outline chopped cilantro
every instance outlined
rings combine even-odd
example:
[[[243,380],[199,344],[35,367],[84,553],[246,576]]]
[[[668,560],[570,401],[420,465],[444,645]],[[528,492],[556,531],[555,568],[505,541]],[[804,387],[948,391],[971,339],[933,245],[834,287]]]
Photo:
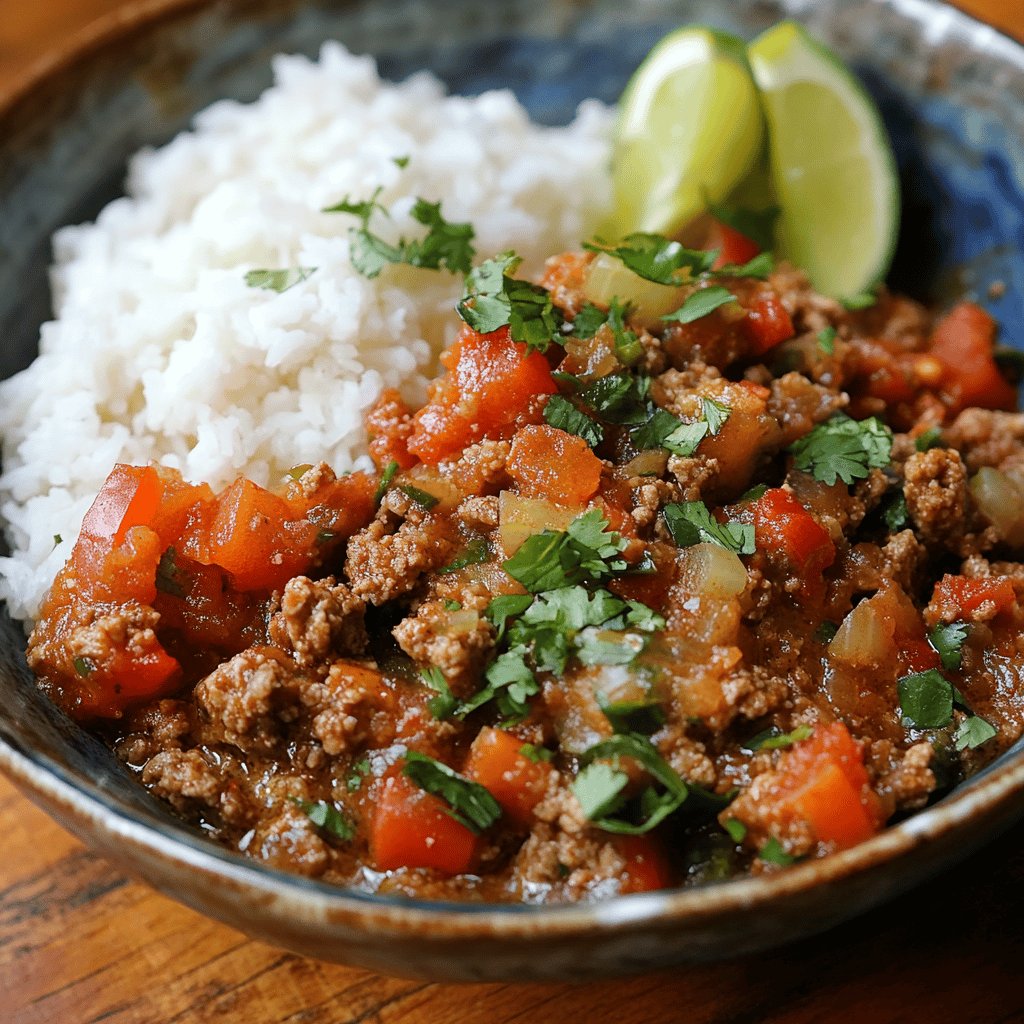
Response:
[[[552,341],[561,341],[562,316],[553,305],[548,290],[511,276],[522,261],[513,252],[505,252],[473,269],[467,276],[465,293],[457,308],[460,317],[475,330],[486,334],[508,325],[513,341],[527,343],[528,348],[544,352]]]
[[[874,416],[857,422],[844,414],[840,413],[814,427],[809,433],[792,444],[788,450],[794,455],[794,464],[797,469],[811,473],[816,480],[832,486],[839,478],[847,485],[852,484],[854,480],[867,477],[871,468],[881,468],[890,464],[893,432]]]
[[[949,724],[952,718],[953,706],[953,691],[951,685],[938,670],[933,669],[913,674],[900,678],[897,683],[903,722],[905,726],[921,729],[940,728]]]
[[[582,390],[579,395],[580,400],[609,422],[626,425],[644,424],[650,417],[650,404],[649,400],[650,378],[642,374],[617,373],[600,378]]]
[[[368,756],[364,756],[352,764],[346,782],[346,788],[350,791],[355,791],[359,789],[364,779],[370,772],[370,764]]]
[[[446,599],[444,602],[445,609],[450,611],[461,610],[463,606],[458,600],[450,599]]]
[[[288,470],[286,475],[295,481],[300,480],[303,475],[309,470],[313,468],[312,464],[299,464]]]
[[[718,252],[687,249],[677,242],[656,234],[644,233],[635,233],[625,236],[619,245],[612,245],[599,239],[584,245],[585,249],[598,253],[605,253],[618,259],[629,269],[641,277],[656,283],[668,285],[679,285],[689,278],[711,270]]]
[[[576,654],[581,663],[588,666],[599,665],[628,665],[643,651],[648,640],[640,634],[590,628],[581,632],[577,638]]]
[[[610,307],[607,322],[613,334],[614,351],[619,361],[626,366],[633,366],[643,355],[643,347],[636,333],[628,329],[625,325],[626,307],[613,298]]]
[[[928,634],[928,641],[939,655],[943,668],[954,671],[960,669],[961,665],[963,644],[967,637],[969,630],[968,624],[964,622],[956,622],[949,624],[938,623]]]
[[[333,206],[325,208],[323,212],[352,214],[360,219],[361,225],[351,230],[351,259],[356,271],[368,278],[375,278],[386,265],[401,263],[428,269],[446,269],[453,273],[467,274],[470,270],[474,253],[472,242],[474,232],[471,224],[449,222],[442,216],[440,203],[430,203],[418,197],[410,213],[413,218],[429,230],[420,240],[401,239],[394,246],[370,231],[369,223],[374,211],[387,212],[377,201],[381,189],[377,188],[370,200],[354,202],[346,198]]]
[[[665,761],[648,738],[639,734],[627,733],[614,735],[590,748],[581,757],[582,769],[572,784],[572,788],[580,803],[586,818],[599,828],[613,833],[638,835],[649,832],[680,807],[689,793],[687,785],[674,769]],[[630,777],[618,767],[620,757],[629,757],[639,763],[654,781],[628,804],[623,793]]]
[[[603,712],[608,719],[616,733],[633,733],[649,735],[657,731],[667,720],[666,712],[660,703],[652,699],[626,700],[607,702],[599,692],[598,702]]]
[[[897,494],[893,496],[884,509],[883,516],[886,524],[891,532],[899,532],[907,528],[910,522],[909,512],[904,493],[901,489]]]
[[[979,716],[969,716],[962,721],[955,732],[953,737],[955,749],[959,751],[966,749],[975,749],[995,737],[999,733],[989,722]]]
[[[836,327],[830,325],[819,332],[817,336],[818,345],[820,350],[827,355],[834,355],[835,347],[835,339],[837,335]]]
[[[54,549],[60,545],[63,541],[62,535],[56,532],[53,536],[53,547]]]
[[[618,533],[608,530],[608,523],[596,508],[575,517],[564,533],[546,530],[527,539],[512,557],[503,563],[504,570],[534,594],[586,581],[595,582],[627,569],[627,564],[619,557],[625,545]]]
[[[748,831],[747,827],[743,822],[736,818],[728,818],[723,824],[724,829],[733,841],[738,845],[742,843],[746,837]]]
[[[447,813],[475,833],[479,834],[499,820],[502,814],[501,807],[487,789],[477,783],[465,779],[445,764],[418,752],[410,751],[406,756],[402,773],[421,789],[440,798],[448,805]]]
[[[588,339],[594,337],[598,330],[607,322],[608,314],[598,307],[591,303],[585,303],[577,313],[571,324],[571,335],[580,339]]]
[[[822,643],[826,644],[830,643],[838,631],[838,626],[832,622],[824,621],[819,624],[814,635],[816,640]]]
[[[327,801],[309,801],[294,799],[293,801],[306,815],[313,824],[327,832],[334,837],[344,842],[350,841],[355,835],[356,830],[353,824],[345,818],[335,805]]]
[[[317,267],[295,267],[282,269],[255,269],[246,273],[245,282],[247,286],[282,293],[307,280],[316,271]]]
[[[438,504],[439,499],[435,496],[419,488],[412,485],[400,485],[399,489],[408,497],[427,511]]]
[[[731,408],[727,405],[708,397],[703,397],[701,401],[704,421],[708,424],[708,430],[711,436],[716,436],[731,414]]]
[[[387,465],[382,472],[376,489],[374,495],[374,505],[378,507],[399,469],[399,465],[397,461],[391,460]]]
[[[919,435],[915,440],[915,447],[918,452],[925,452],[932,448],[942,446],[941,438],[942,432],[940,427],[936,425],[929,428]]]
[[[410,161],[410,157],[407,155],[392,157],[392,162],[400,169],[405,169],[408,165]]]
[[[567,399],[559,395],[553,395],[544,408],[544,419],[549,425],[580,437],[592,447],[596,447],[603,439],[604,433],[603,427],[589,416],[578,409]]]
[[[729,522],[719,523],[701,500],[666,505],[663,511],[668,528],[678,546],[687,547],[702,542],[713,543],[740,554],[752,554],[755,550],[754,525]]]
[[[493,599],[486,609],[485,614],[497,631],[497,639],[500,640],[504,634],[509,620],[520,615],[532,604],[534,599],[531,594],[525,595],[502,595]]]
[[[553,758],[553,752],[543,747],[530,743],[523,743],[519,751],[522,755],[535,764],[545,762],[551,762]]]
[[[630,437],[634,445],[641,451],[660,448],[664,448],[676,454],[686,456],[691,455],[708,431],[708,426],[705,422],[685,423],[668,411],[659,408],[654,410],[648,421],[630,432]]]
[[[732,207],[716,203],[708,203],[708,211],[713,217],[752,241],[762,250],[771,250],[773,243],[775,223],[781,211],[779,207],[773,205],[760,210]]]
[[[776,837],[771,836],[760,850],[758,856],[764,862],[780,866],[788,866],[794,863],[796,858],[787,852]]]
[[[754,752],[764,749],[779,749],[789,747],[798,742],[809,738],[813,732],[813,728],[809,725],[803,724],[786,734],[775,728],[771,728],[756,735],[741,745],[743,750]]]
[[[858,311],[873,307],[877,302],[877,295],[873,292],[867,291],[853,295],[841,300],[842,305],[848,310],[853,311]]]
[[[760,483],[752,487],[748,490],[738,499],[738,503],[754,502],[759,500],[766,492],[768,488],[766,483]]]
[[[529,712],[528,699],[539,692],[539,686],[533,673],[526,661],[527,648],[521,645],[512,648],[498,656],[485,673],[486,685],[468,700],[459,705],[455,716],[462,718],[493,699],[504,718],[515,720],[523,717]]]
[[[735,301],[735,296],[727,289],[721,286],[710,286],[698,290],[689,295],[678,309],[661,317],[662,320],[684,324],[689,324],[708,315],[722,306]]]
[[[730,264],[720,267],[715,273],[720,276],[744,277],[762,279],[767,279],[774,269],[774,260],[770,252],[762,252],[743,264]]]
[[[76,657],[73,661],[73,665],[77,674],[83,678],[87,678],[96,669],[91,661],[84,657]]]
[[[156,572],[155,585],[158,590],[178,598],[184,598],[186,594],[184,585],[186,581],[176,562],[177,554],[174,547],[170,545],[161,555]]]
[[[458,702],[452,693],[442,671],[436,665],[428,668],[421,669],[421,676],[428,687],[435,691],[437,695],[428,701],[428,710],[435,719],[444,719],[450,716],[455,712]]]
[[[446,575],[460,570],[472,565],[478,564],[488,561],[490,557],[490,551],[486,542],[482,537],[472,541],[463,549],[461,554],[446,565],[437,570],[438,575]]]

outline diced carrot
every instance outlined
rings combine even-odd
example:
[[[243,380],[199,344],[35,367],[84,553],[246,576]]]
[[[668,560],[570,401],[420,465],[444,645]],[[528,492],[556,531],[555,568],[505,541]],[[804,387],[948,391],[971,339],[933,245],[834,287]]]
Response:
[[[620,877],[621,893],[635,893],[653,891],[668,888],[672,883],[672,874],[668,858],[662,843],[653,835],[615,836],[614,846],[625,861]]]
[[[932,598],[932,605],[949,605],[959,609],[959,617],[968,617],[983,604],[990,601],[996,605],[996,615],[1010,610],[1016,605],[1016,594],[1012,583],[1008,577],[970,578],[959,575],[946,574],[935,586]]]
[[[484,726],[474,739],[464,771],[466,777],[484,786],[499,803],[508,819],[526,829],[533,823],[534,809],[545,793],[553,768],[544,761],[532,761],[522,752],[523,741],[503,730]]]
[[[812,580],[835,560],[835,547],[828,532],[800,503],[792,493],[782,488],[771,488],[753,505],[756,543],[759,550],[781,550],[792,565],[796,574],[806,580]]]
[[[602,464],[582,438],[551,426],[544,424],[525,426],[514,435],[506,470],[517,483],[519,492],[526,497],[544,498],[562,505],[581,506],[596,493],[600,483]]]
[[[373,803],[370,833],[370,856],[377,869],[386,871],[404,868],[430,868],[449,875],[470,872],[477,863],[480,847],[478,836],[447,813],[446,806],[440,799],[423,791],[397,770],[384,777],[376,791]]]
[[[769,292],[761,294],[748,309],[743,324],[744,331],[750,343],[753,355],[762,355],[780,343],[793,337],[795,332],[789,313],[777,295]]]
[[[1001,374],[992,355],[997,329],[994,319],[984,310],[972,302],[962,302],[952,308],[934,329],[931,340],[931,352],[943,362],[947,369],[948,388],[954,409],[959,410],[971,406],[993,409],[1012,410],[1017,406],[1017,391]]]
[[[728,265],[741,265],[751,260],[761,251],[756,242],[724,222],[714,219],[705,244],[707,249],[719,249],[719,254],[713,266],[716,270]]]
[[[507,327],[484,336],[464,327],[453,346],[441,358],[449,373],[435,389],[430,401],[414,416],[414,429],[408,443],[408,451],[425,463],[433,465],[484,438],[505,438],[511,436],[540,396],[555,394],[557,390],[548,362],[541,353],[528,350],[525,344],[512,342]]]
[[[339,477],[316,488],[311,494],[294,497],[288,502],[295,520],[305,519],[315,526],[321,544],[328,540],[337,541],[346,539],[369,522],[375,511],[374,499],[376,484],[373,478],[366,473],[358,472]]]
[[[780,814],[806,821],[818,841],[835,844],[839,848],[845,848],[869,838],[881,826],[882,814],[877,796],[871,789],[863,760],[863,750],[841,722],[817,726],[809,739],[798,743],[781,757],[779,770],[781,781],[777,791]]]

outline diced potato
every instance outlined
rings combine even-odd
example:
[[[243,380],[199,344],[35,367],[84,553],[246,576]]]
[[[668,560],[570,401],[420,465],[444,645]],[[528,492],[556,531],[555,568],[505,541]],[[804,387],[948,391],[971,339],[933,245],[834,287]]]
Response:
[[[681,554],[681,581],[686,590],[696,595],[703,595],[719,598],[737,597],[745,589],[748,579],[746,569],[738,555],[716,544],[700,543],[685,549]]]
[[[606,309],[614,298],[633,306],[633,320],[644,326],[652,326],[662,316],[679,308],[686,294],[685,289],[658,284],[644,279],[630,270],[618,259],[603,253],[597,255],[587,269],[584,286],[584,294],[587,300]]]
[[[997,530],[1001,538],[1014,547],[1024,546],[1024,489],[1007,475],[991,467],[982,467],[971,480],[969,485],[972,496],[978,508]]]
[[[542,499],[523,497],[509,491],[502,491],[499,497],[499,516],[498,539],[505,559],[511,557],[528,538],[545,530],[564,531],[572,520],[581,512],[582,508],[567,508]]]

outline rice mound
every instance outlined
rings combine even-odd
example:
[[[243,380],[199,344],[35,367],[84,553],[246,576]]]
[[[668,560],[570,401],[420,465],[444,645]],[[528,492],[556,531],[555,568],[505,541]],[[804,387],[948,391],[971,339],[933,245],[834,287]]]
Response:
[[[319,212],[344,198],[367,200],[377,187],[390,219],[377,215],[370,228],[388,239],[421,237],[425,230],[408,215],[416,197],[440,202],[446,219],[473,223],[478,261],[510,248],[524,257],[524,273],[536,273],[547,255],[580,243],[608,203],[609,111],[595,102],[584,103],[573,125],[555,129],[535,126],[510,92],[491,92],[475,98],[447,97],[437,79],[421,73],[398,85],[381,82],[373,61],[326,43],[317,62],[289,55],[274,61],[275,84],[254,104],[219,102],[197,116],[194,128],[157,151],[142,152],[130,164],[126,196],[108,205],[93,224],[64,228],[54,236],[54,320],[42,327],[39,357],[27,370],[0,385],[0,434],[3,438],[0,508],[12,557],[0,558],[0,595],[15,618],[33,619],[49,584],[69,554],[84,514],[114,463],[161,464],[219,488],[241,473],[264,485],[276,485],[291,466],[324,458],[339,472],[369,467],[362,418],[383,387],[399,387],[409,401],[422,402],[440,350],[455,333],[459,275],[391,265],[372,281],[354,271],[349,256],[350,215]],[[317,267],[308,280],[280,294],[246,286],[245,273],[253,268]]]

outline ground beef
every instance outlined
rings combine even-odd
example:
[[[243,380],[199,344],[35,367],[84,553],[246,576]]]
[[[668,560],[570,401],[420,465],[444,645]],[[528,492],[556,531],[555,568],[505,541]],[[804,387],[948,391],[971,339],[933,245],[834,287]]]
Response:
[[[345,585],[330,577],[315,581],[301,575],[289,581],[280,597],[280,610],[271,616],[268,635],[274,644],[290,652],[297,664],[310,667],[332,656],[351,656],[364,654],[368,641],[364,620],[365,604]]]
[[[948,448],[933,448],[924,452],[916,452],[908,458],[904,466],[904,493],[909,513],[924,543],[955,549],[964,533],[967,502],[967,480],[965,468],[958,452]]]

